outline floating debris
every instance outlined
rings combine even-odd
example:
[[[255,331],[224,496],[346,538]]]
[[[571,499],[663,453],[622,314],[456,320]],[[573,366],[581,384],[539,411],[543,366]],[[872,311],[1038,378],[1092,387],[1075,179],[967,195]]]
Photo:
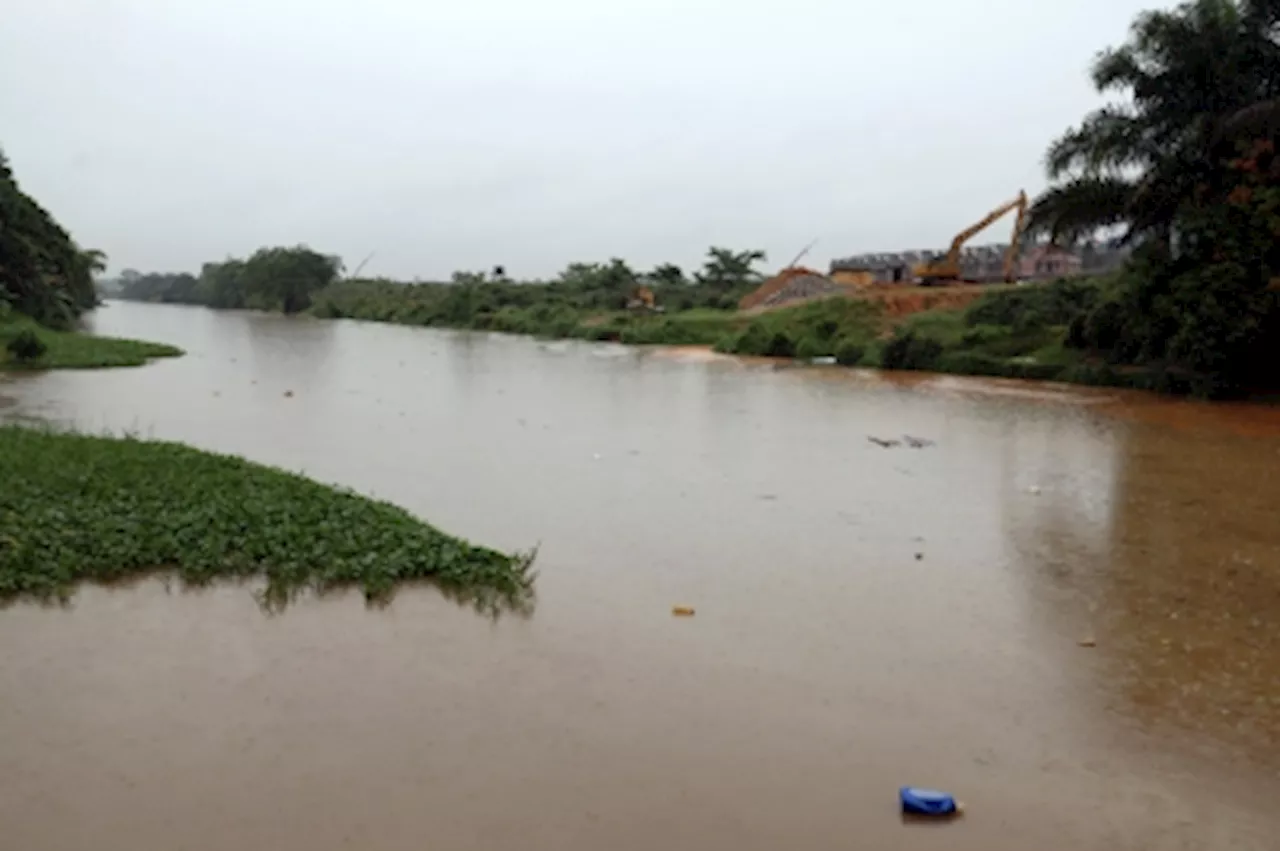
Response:
[[[941,818],[952,818],[963,813],[963,805],[955,800],[952,795],[938,790],[916,787],[905,786],[900,788],[900,800],[903,814],[908,815]]]
[[[907,445],[912,448],[923,448],[935,445],[935,442],[931,440],[922,438],[914,437],[910,435],[904,435],[903,438]]]
[[[896,440],[889,440],[869,435],[867,437],[868,441],[883,448],[888,448],[895,447],[900,445],[900,441]]]
[[[671,615],[679,617],[691,617],[695,615],[695,609],[690,606],[673,606]]]

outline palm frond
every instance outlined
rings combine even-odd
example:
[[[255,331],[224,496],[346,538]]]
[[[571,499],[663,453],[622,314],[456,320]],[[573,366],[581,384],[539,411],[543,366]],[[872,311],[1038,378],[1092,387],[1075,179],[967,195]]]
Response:
[[[1026,229],[1029,237],[1048,235],[1053,242],[1070,242],[1103,228],[1126,223],[1136,184],[1123,178],[1111,176],[1082,176],[1047,190],[1036,199],[1029,210]]]
[[[1280,97],[1274,97],[1243,108],[1225,117],[1218,123],[1214,137],[1214,142],[1232,141],[1251,138],[1262,138],[1280,136]]]
[[[1046,167],[1051,180],[1076,169],[1090,175],[1120,169],[1145,162],[1152,152],[1146,136],[1147,127],[1130,108],[1125,106],[1111,105],[1099,109],[1087,116],[1080,126],[1069,131],[1051,145],[1046,155]]]

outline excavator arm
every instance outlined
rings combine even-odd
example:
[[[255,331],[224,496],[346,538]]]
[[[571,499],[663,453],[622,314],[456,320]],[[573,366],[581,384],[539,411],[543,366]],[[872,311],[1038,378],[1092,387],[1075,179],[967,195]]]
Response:
[[[1021,190],[1016,198],[994,209],[978,222],[962,231],[954,237],[945,258],[931,263],[922,264],[915,269],[915,274],[926,282],[935,282],[947,279],[958,279],[960,275],[960,258],[963,247],[971,238],[982,231],[1011,210],[1018,209],[1018,215],[1015,225],[1015,238],[1009,252],[1006,253],[1004,272],[1007,278],[1012,272],[1012,263],[1016,255],[1016,244],[1025,223],[1027,200],[1025,193]]]
[[[947,263],[958,263],[961,251],[965,243],[1011,210],[1018,209],[1020,219],[1024,217],[1027,204],[1026,194],[1020,190],[1018,197],[998,207],[977,223],[956,235],[947,254]]]
[[[1017,211],[1009,247],[1006,253],[1004,264],[1004,280],[1011,283],[1017,279],[1016,266],[1020,250],[1020,243],[1025,227],[1028,207],[1025,192],[1020,192],[1017,201]]]

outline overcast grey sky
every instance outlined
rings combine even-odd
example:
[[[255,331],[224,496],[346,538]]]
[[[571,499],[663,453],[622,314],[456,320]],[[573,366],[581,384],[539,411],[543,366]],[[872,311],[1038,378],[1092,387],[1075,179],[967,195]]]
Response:
[[[1122,40],[1135,11],[1158,4],[1141,0],[800,0],[473,0],[449,4],[429,0],[7,0],[0,35],[0,140],[23,186],[56,215],[82,245],[106,250],[113,269],[197,270],[201,261],[248,253],[261,245],[304,243],[354,262],[376,250],[367,273],[430,279],[503,263],[514,277],[550,275],[570,261],[624,257],[640,268],[667,260],[693,266],[709,244],[765,249],[778,265],[818,237],[810,264],[861,251],[937,246],[1024,186],[1031,193],[1043,187],[1041,159],[1046,143],[1098,103],[1086,76],[1094,52]],[[984,235],[987,242],[1008,238],[1003,222]]]

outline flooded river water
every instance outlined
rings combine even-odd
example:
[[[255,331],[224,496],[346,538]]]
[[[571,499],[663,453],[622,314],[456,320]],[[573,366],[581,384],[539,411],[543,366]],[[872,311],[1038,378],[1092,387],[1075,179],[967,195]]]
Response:
[[[18,376],[0,382],[0,415],[173,439],[281,466],[397,502],[451,532],[507,550],[540,545],[537,609],[491,622],[423,587],[401,592],[387,610],[367,610],[355,594],[305,601],[270,617],[242,586],[187,593],[154,580],[111,590],[86,586],[67,610],[18,605],[0,612],[0,847],[36,851],[431,849],[538,850],[969,849],[1277,849],[1280,833],[1280,408],[1199,405],[1135,395],[941,378],[888,378],[836,369],[786,369],[701,355],[159,306],[112,304],[91,319],[96,331],[177,343],[189,355],[139,369]],[[896,812],[900,784],[945,787],[967,803],[967,818],[941,827],[903,825]],[[933,446],[880,448],[867,437],[933,440]],[[672,618],[673,604],[696,606],[695,618]]]

